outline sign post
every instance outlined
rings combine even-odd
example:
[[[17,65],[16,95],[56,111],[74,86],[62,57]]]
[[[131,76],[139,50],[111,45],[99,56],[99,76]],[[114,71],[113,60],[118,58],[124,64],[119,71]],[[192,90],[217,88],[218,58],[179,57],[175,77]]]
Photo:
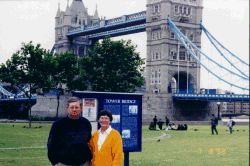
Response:
[[[129,152],[124,152],[124,166],[129,166]]]

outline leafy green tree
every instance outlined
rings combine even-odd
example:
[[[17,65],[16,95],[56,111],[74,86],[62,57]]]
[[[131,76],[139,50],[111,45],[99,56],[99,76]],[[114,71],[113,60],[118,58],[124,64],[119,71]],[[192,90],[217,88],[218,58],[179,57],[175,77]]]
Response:
[[[67,52],[59,54],[60,55],[56,54],[53,56],[53,63],[51,63],[55,66],[51,66],[51,76],[52,88],[53,86],[55,90],[56,88],[57,96],[57,109],[56,118],[58,118],[59,101],[60,97],[60,96],[65,89],[66,93],[74,90],[85,90],[87,87],[86,82],[80,77],[79,76],[79,69],[77,65],[77,61],[76,57],[73,52],[74,51],[68,52],[67,50]],[[64,89],[63,86],[67,87]]]
[[[97,42],[95,45],[93,50],[88,51],[89,56],[84,57],[79,60],[79,64],[81,71],[81,77],[86,80],[92,91],[97,91],[120,92],[135,92],[137,87],[143,85],[143,78],[142,74],[144,69],[141,65],[145,64],[145,59],[140,59],[139,53],[135,52],[136,46],[131,43],[131,40],[126,41],[122,40],[116,41],[112,41],[108,36],[101,43]]]
[[[40,43],[35,46],[30,42],[27,44],[23,43],[22,48],[12,55],[11,59],[6,61],[6,64],[2,64],[0,68],[0,78],[2,82],[6,82],[11,83],[12,86],[17,86],[21,91],[23,86],[29,84],[29,91],[23,91],[29,99],[29,128],[31,128],[31,100],[32,94],[36,93],[37,89],[41,89],[44,91],[49,91],[52,87],[51,88],[50,72],[47,67],[49,66],[53,66],[52,61],[52,56],[49,52],[42,48],[40,48]]]

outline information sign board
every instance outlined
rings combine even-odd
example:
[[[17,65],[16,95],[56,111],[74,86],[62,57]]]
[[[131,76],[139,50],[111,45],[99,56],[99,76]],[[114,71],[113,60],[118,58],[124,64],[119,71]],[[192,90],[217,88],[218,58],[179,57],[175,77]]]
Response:
[[[90,121],[96,121],[97,117],[97,99],[84,98],[83,101],[83,105],[82,116],[89,120]]]
[[[121,133],[123,144],[123,148],[138,148],[138,100],[118,99],[113,99],[107,98],[109,99],[104,99],[104,102],[103,109],[110,110],[113,116],[113,120],[111,124],[111,127],[115,129]]]

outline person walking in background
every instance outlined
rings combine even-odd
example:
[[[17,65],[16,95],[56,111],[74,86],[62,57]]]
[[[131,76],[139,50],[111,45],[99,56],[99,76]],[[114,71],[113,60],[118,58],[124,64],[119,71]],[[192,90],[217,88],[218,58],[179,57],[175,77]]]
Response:
[[[167,128],[170,122],[168,118],[166,117],[165,116],[166,124],[166,126]]]
[[[230,118],[230,119],[227,124],[227,127],[229,127],[230,133],[231,134],[232,134],[232,130],[234,123],[233,125],[234,121],[231,119],[231,115]]]
[[[90,148],[93,155],[93,160],[92,158],[91,166],[121,166],[122,164],[123,159],[123,155],[122,138],[119,132],[114,129],[111,128],[110,123],[111,123],[113,119],[112,114],[109,110],[103,110],[98,113],[97,119],[101,127],[101,128],[94,133],[89,143]]]
[[[218,125],[218,120],[215,116],[214,118],[214,114],[212,114],[211,122],[211,126],[212,134],[214,134],[214,130],[213,132],[214,129],[217,135],[218,133],[218,132],[216,128],[217,123]]]
[[[154,119],[153,117],[154,127],[155,131],[156,130],[157,118],[157,117],[156,115]]]
[[[76,97],[72,97],[68,99],[68,103],[66,107],[69,114],[65,117],[55,121],[52,126],[50,131],[47,145],[48,151],[48,157],[50,161],[53,166],[88,166],[92,158],[92,154],[88,144],[91,138],[91,133],[92,129],[91,124],[86,118],[78,116],[82,110],[82,100]]]

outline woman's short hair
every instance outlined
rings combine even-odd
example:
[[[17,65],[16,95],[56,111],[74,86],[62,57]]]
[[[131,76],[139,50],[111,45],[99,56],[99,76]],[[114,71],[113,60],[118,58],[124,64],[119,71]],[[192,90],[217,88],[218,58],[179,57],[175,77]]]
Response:
[[[70,97],[68,100],[67,106],[69,106],[70,103],[79,101],[81,107],[82,105],[82,100],[80,98],[76,97]]]
[[[101,116],[103,116],[107,115],[110,119],[111,123],[113,119],[112,114],[109,110],[103,110],[99,112],[97,117],[98,119],[99,120]]]

